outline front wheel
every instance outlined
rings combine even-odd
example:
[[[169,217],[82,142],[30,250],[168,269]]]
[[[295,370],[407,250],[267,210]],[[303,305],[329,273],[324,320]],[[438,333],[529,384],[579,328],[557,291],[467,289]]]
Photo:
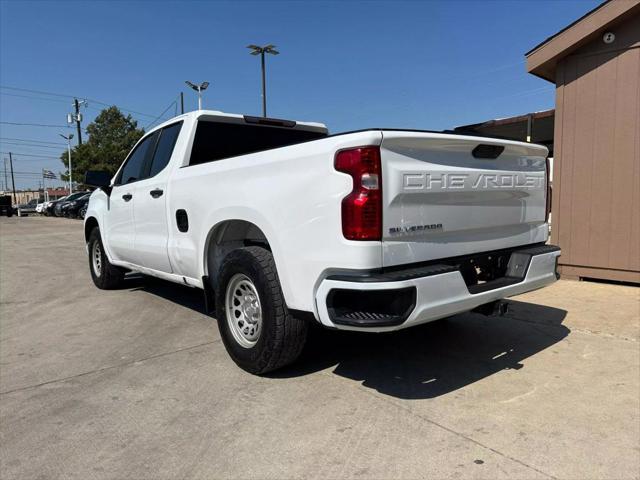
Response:
[[[228,352],[236,364],[246,371],[255,374],[263,374],[280,368],[295,361],[303,349],[307,334],[308,326],[305,321],[294,318],[289,312],[285,303],[272,254],[268,250],[258,247],[248,247],[233,251],[226,256],[221,266],[218,286],[216,293],[216,314],[221,337]]]
[[[88,244],[89,262],[90,270],[93,282],[99,289],[114,289],[121,285],[124,279],[124,271],[110,263],[104,249],[99,228],[95,226],[90,235]]]

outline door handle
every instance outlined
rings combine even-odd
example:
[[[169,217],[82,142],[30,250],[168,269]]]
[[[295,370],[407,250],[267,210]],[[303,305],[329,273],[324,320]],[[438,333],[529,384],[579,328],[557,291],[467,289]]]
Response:
[[[130,201],[132,198],[132,194],[126,193],[128,194],[123,194],[122,197],[126,202]]]
[[[163,195],[163,190],[161,189],[154,189],[149,192],[150,194],[153,198],[157,198]]]

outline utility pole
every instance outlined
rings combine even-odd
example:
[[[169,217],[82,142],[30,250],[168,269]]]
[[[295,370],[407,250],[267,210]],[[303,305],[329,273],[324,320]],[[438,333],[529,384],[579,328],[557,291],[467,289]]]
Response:
[[[8,184],[7,171],[6,158],[7,157],[3,158],[4,168],[4,189],[5,191],[8,190]]]
[[[12,154],[10,151],[9,153],[10,167],[12,183],[12,188],[14,201],[17,205],[17,199],[15,187],[14,174],[12,162]]]
[[[82,115],[80,112],[80,105],[87,106],[87,100],[79,100],[75,97],[72,105],[75,109],[75,113],[67,114],[67,123],[69,124],[76,123],[78,139],[78,145],[82,145],[82,131],[81,127]]]
[[[184,96],[183,92],[180,92],[180,102],[181,114],[184,114]]]
[[[262,86],[262,97],[263,117],[267,117],[266,102],[266,78],[265,57],[265,53],[274,55],[278,55],[280,53],[275,49],[275,45],[270,44],[262,47],[253,44],[246,47],[253,51],[250,52],[251,55],[261,55]]]
[[[81,127],[81,123],[80,123],[82,118],[80,114],[80,104],[77,98],[74,99],[75,113],[75,119],[77,128],[78,140],[78,145],[82,145]]]

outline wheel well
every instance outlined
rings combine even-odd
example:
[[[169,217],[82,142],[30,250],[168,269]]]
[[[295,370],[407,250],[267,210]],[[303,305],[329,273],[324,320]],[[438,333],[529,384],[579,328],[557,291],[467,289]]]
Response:
[[[99,226],[98,221],[93,217],[89,217],[85,222],[84,228],[85,240],[87,242],[89,241],[89,237],[93,229]]]
[[[240,248],[250,246],[259,246],[271,251],[271,247],[265,235],[260,228],[253,223],[241,220],[227,220],[215,226],[209,234],[207,242],[205,264],[208,277],[214,291],[217,287],[218,273],[223,259],[230,251]]]

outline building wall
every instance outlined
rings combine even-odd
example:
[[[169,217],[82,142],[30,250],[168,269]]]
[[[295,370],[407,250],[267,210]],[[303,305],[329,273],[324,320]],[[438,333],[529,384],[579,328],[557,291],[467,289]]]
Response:
[[[2,191],[0,194],[5,195],[10,195],[12,198],[12,204],[14,205],[26,203],[33,199],[41,199],[43,194],[41,190],[17,190],[15,197],[10,189],[6,191]]]
[[[14,198],[12,190],[0,190],[0,195],[8,195],[12,197],[12,204],[15,205],[27,203],[34,198],[40,200],[44,199],[42,190],[17,190]],[[64,189],[48,189],[49,200],[55,200],[64,196],[68,195],[68,190]]]
[[[616,41],[608,46],[599,38],[559,62],[556,72],[557,93],[556,98],[555,151],[552,241],[562,246],[561,271],[564,277],[585,277],[640,282],[640,15],[611,30],[616,34]]]

